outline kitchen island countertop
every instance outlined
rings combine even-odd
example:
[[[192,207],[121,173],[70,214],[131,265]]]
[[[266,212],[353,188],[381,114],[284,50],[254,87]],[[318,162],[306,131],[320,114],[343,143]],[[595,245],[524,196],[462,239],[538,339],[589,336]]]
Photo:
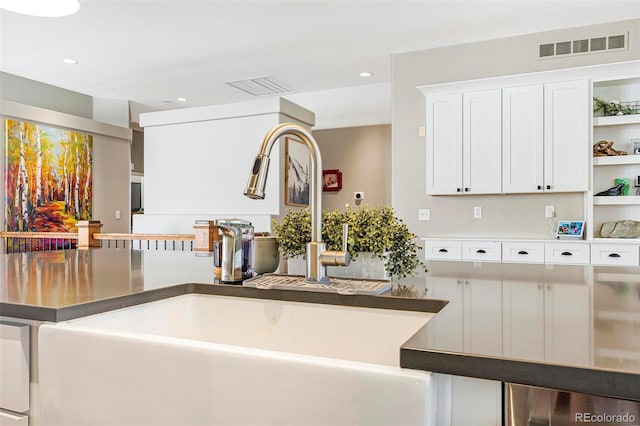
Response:
[[[497,264],[461,262],[430,262],[428,273],[397,281],[390,292],[380,296],[343,295],[282,290],[259,290],[238,285],[217,284],[212,273],[212,257],[189,252],[145,251],[122,249],[91,249],[0,255],[0,314],[1,318],[56,322],[189,293],[212,294],[389,309],[437,312],[436,316],[400,348],[400,363],[403,367],[640,401],[640,268]]]

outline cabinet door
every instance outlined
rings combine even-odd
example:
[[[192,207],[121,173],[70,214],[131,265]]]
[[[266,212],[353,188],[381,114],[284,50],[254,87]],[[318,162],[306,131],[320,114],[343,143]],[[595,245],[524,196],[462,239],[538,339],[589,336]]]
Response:
[[[462,191],[462,93],[427,96],[427,186],[427,195],[448,194],[454,194]]]
[[[542,85],[525,86],[502,89],[503,119],[503,182],[502,189],[504,193],[519,193],[542,192],[543,188],[544,156],[543,146],[544,138],[543,89]]]
[[[463,93],[463,191],[475,194],[491,194],[501,193],[502,183],[502,142],[501,89]]]
[[[544,149],[545,153],[544,170],[544,185],[545,191],[557,192],[584,191],[588,190],[588,170],[591,148],[588,143],[589,137],[589,99],[588,82],[584,80],[544,84]]]

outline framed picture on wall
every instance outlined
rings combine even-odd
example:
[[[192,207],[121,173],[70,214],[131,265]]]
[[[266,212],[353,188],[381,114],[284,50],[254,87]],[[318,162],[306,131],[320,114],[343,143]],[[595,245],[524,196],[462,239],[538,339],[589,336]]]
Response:
[[[337,169],[331,169],[327,170],[323,170],[323,192],[335,192],[339,191],[342,187],[342,172]]]
[[[292,206],[307,206],[309,202],[310,174],[310,155],[308,150],[304,143],[294,138],[286,137],[285,140],[285,204]]]

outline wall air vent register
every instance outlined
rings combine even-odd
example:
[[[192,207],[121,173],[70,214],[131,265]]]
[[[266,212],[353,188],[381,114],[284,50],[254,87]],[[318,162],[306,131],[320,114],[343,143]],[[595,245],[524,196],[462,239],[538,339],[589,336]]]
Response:
[[[623,50],[627,48],[628,33],[627,34],[615,35],[605,36],[568,41],[563,41],[551,43],[539,44],[538,58],[554,58],[570,56],[580,54],[598,53]]]

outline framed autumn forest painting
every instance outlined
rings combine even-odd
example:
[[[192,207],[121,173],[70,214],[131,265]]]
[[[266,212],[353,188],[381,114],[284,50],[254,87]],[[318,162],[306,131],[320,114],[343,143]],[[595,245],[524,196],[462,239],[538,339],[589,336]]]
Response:
[[[92,202],[92,135],[65,129],[21,121],[6,119],[5,124],[5,216],[6,230],[21,232],[75,232],[77,220],[91,220]]]

